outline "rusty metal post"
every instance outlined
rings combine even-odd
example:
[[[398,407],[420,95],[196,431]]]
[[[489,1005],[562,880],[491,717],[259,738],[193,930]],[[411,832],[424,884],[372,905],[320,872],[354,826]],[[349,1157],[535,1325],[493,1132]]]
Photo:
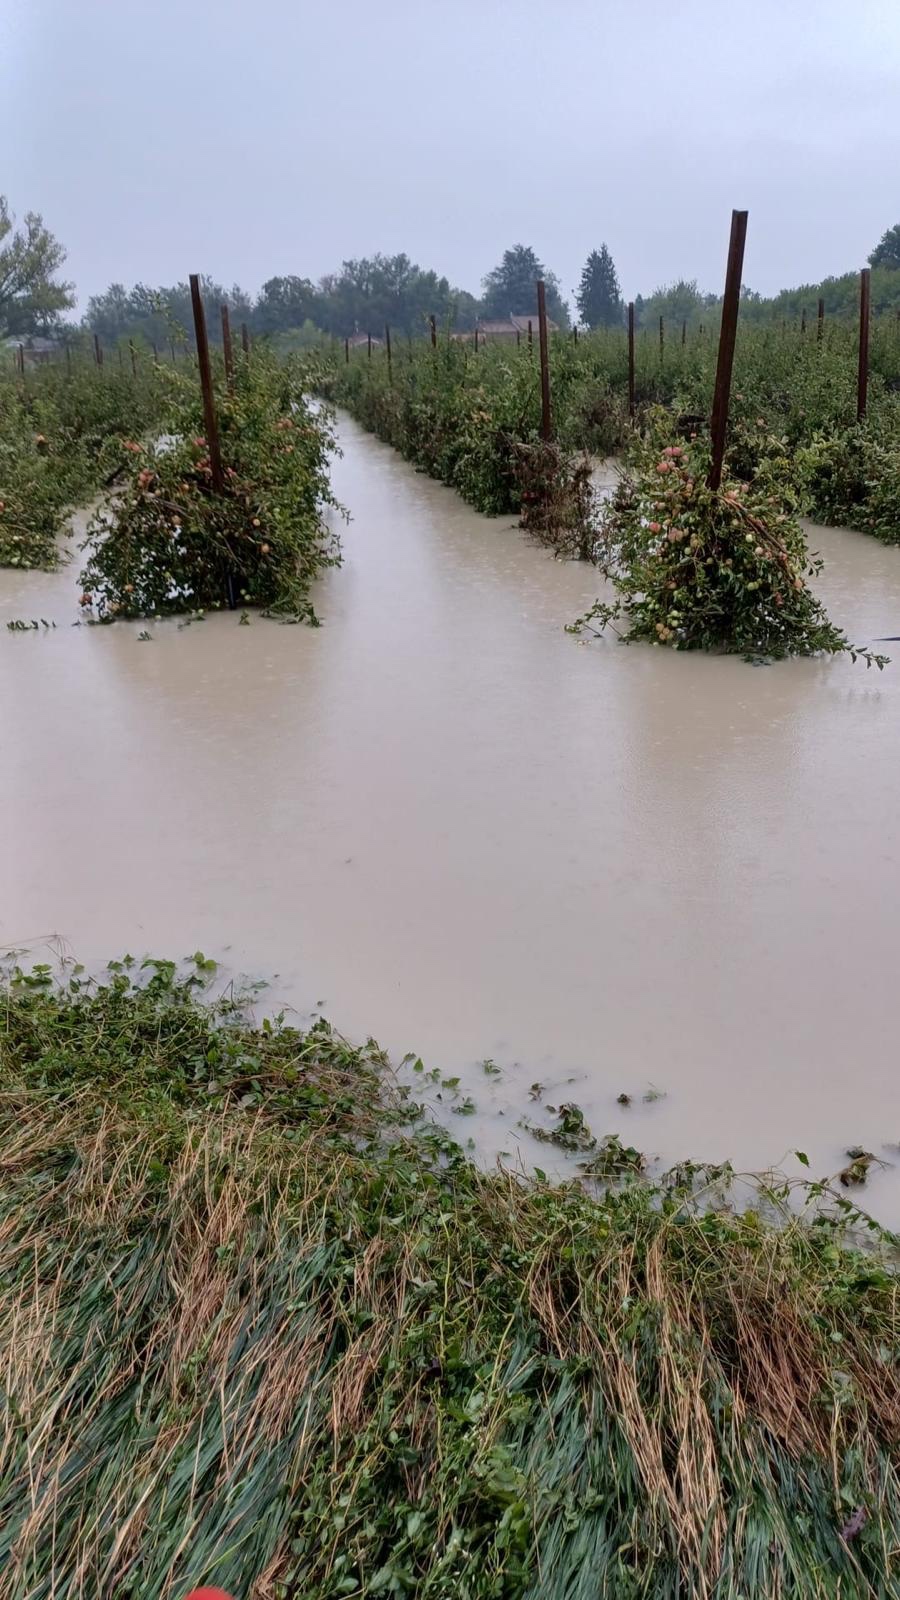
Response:
[[[529,319],[527,326],[527,333],[529,350],[532,350],[533,346],[533,328],[531,319]]]
[[[17,365],[19,374],[24,380],[25,372],[24,349],[24,344],[20,341],[17,348]]]
[[[543,280],[537,280],[537,291],[542,414],[541,433],[543,439],[548,442],[552,436],[547,318],[546,313],[545,284]]]
[[[103,365],[103,352],[98,333],[94,333],[94,345],[95,363],[101,369]]]
[[[344,341],[345,355],[345,364],[349,364],[350,360],[349,341],[349,337],[346,336]]]
[[[227,304],[221,304],[220,311],[223,346],[223,356],[226,381],[229,391],[234,389],[234,371],[233,350],[231,334],[229,309]]]
[[[660,360],[662,364],[664,357],[664,319],[662,315],[659,318],[659,338]]]
[[[805,335],[806,331],[806,317],[805,306],[801,310],[801,314],[800,331],[801,335]]]
[[[434,315],[431,315],[429,319],[430,327],[431,344],[434,349],[437,345],[437,330],[436,319]]]
[[[479,331],[477,321],[474,330],[474,349],[477,354],[479,347]]]
[[[67,375],[71,377],[72,365],[71,348],[67,340],[65,343],[65,355],[66,359]]]
[[[825,309],[825,303],[824,298],[820,297],[818,301],[817,326],[817,341],[821,343],[824,333]]]
[[[857,422],[863,421],[866,413],[867,403],[869,352],[870,294],[870,268],[862,269],[860,281],[859,346],[857,400]]]
[[[628,391],[629,415],[633,420],[635,413],[635,312],[634,303],[630,301],[628,305],[627,328],[628,368]]]
[[[521,339],[520,331],[517,327],[516,332],[516,342],[517,348],[520,347]]]
[[[137,376],[137,361],[136,352],[133,340],[129,338],[129,348],[133,378]]]
[[[371,333],[367,333],[367,355],[369,360],[371,360],[372,352],[372,340]]]
[[[682,325],[681,343],[683,347],[686,345],[687,331],[687,321],[684,319]]]
[[[573,344],[577,346],[578,340],[578,329],[577,325],[573,325]]]
[[[724,459],[731,385],[739,308],[742,271],[748,215],[747,211],[733,210],[718,349],[714,396],[711,423],[711,464],[707,481],[709,489],[716,490],[720,487]]]
[[[250,352],[250,338],[248,329],[246,323],[242,323],[241,328],[241,336],[242,350],[245,356],[248,356]]]
[[[220,447],[205,315],[200,289],[199,276],[192,273],[189,278],[207,441],[208,445],[213,489],[219,494],[224,491],[224,477]]]
[[[197,354],[204,413],[204,421],[211,473],[212,488],[215,493],[222,494],[225,487],[205,314],[198,275],[192,273],[189,278]],[[225,574],[226,599],[229,609],[236,610],[239,596],[239,574],[236,562]],[[226,538],[226,543],[231,549],[231,541]]]
[[[391,342],[390,330],[389,325],[385,324],[385,331],[386,354],[389,384],[393,387],[392,361]]]

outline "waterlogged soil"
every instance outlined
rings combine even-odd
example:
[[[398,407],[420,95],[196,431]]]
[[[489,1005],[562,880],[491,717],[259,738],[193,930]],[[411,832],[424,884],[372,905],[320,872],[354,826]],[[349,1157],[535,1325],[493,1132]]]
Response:
[[[503,519],[487,521],[344,418],[334,488],[351,512],[343,565],[318,586],[319,631],[221,613],[190,625],[76,627],[75,573],[0,573],[0,943],[44,956],[52,937],[89,966],[123,951],[186,954],[199,947],[232,972],[272,978],[263,1009],[322,1010],[353,1038],[373,1034],[398,1058],[410,1050],[461,1084],[438,1107],[479,1152],[553,1166],[553,1148],[530,1141],[519,1119],[552,1120],[544,1106],[576,1101],[597,1134],[614,1132],[661,1160],[730,1158],[742,1170],[780,1163],[800,1174],[794,1150],[806,1151],[814,1174],[836,1173],[857,1143],[888,1162],[858,1195],[890,1224],[900,1224],[900,984],[900,661],[880,675],[848,661],[795,661],[769,667],[571,637],[563,630],[596,596],[593,570],[555,561]],[[814,530],[828,569],[819,587],[837,621],[860,643],[900,631],[900,552],[848,531]],[[7,634],[10,618],[55,620],[56,630]]]

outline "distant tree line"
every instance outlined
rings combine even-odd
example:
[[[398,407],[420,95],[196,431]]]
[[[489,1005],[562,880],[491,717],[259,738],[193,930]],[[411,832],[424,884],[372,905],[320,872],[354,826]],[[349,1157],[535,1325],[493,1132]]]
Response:
[[[808,321],[816,316],[820,297],[824,302],[825,315],[830,317],[856,314],[859,303],[859,270],[786,289],[773,296],[765,297],[745,285],[741,291],[741,318],[757,322],[798,322],[805,311]],[[684,322],[692,328],[705,322],[712,326],[717,324],[721,308],[721,295],[701,291],[696,281],[680,281],[658,289],[649,297],[635,296],[636,323],[646,326],[656,325],[660,316],[667,322],[679,326]],[[867,259],[871,268],[871,307],[873,314],[900,310],[900,223],[886,231]]]
[[[399,335],[423,336],[433,315],[440,326],[467,332],[480,318],[536,313],[536,279],[545,277],[549,315],[562,326],[568,326],[568,314],[555,276],[544,267],[530,247],[519,245],[505,252],[501,263],[485,277],[483,299],[452,286],[447,278],[417,265],[405,254],[346,260],[338,271],[315,282],[292,274],[268,279],[254,299],[237,285],[229,289],[209,278],[201,280],[207,307],[227,304],[233,324],[245,323],[253,334],[286,336],[296,343],[312,343],[323,334],[342,338],[359,332],[381,337],[387,324]],[[192,329],[189,288],[183,283],[152,289],[140,283],[129,290],[119,283],[88,299],[83,326],[108,343],[137,337],[157,346]],[[210,319],[210,336],[219,337],[219,321]]]
[[[452,286],[446,277],[416,264],[404,253],[346,260],[338,270],[317,280],[290,275],[268,278],[255,298],[237,285],[227,288],[209,277],[202,279],[211,339],[221,338],[217,307],[227,304],[235,330],[244,322],[254,335],[274,335],[289,345],[313,344],[325,336],[382,335],[386,323],[399,335],[423,336],[433,315],[441,327],[467,332],[479,321],[537,314],[536,279],[545,280],[548,315],[560,328],[569,328],[570,316],[558,279],[529,245],[515,244],[483,279],[481,296]],[[62,328],[63,314],[74,306],[74,287],[57,276],[67,254],[37,213],[27,213],[17,228],[5,197],[0,194],[0,338],[21,338]],[[133,338],[164,349],[169,341],[192,341],[192,316],[188,283],[160,286],[114,284],[89,300],[80,327],[110,345]],[[854,271],[764,297],[747,287],[742,290],[742,316],[751,320],[812,318],[821,296],[828,316],[854,313],[858,302],[859,273]],[[622,327],[626,307],[612,255],[605,243],[588,255],[575,296],[580,324],[587,328]],[[654,327],[661,316],[671,326],[717,324],[720,296],[700,290],[696,281],[681,280],[634,299],[637,325]],[[900,310],[900,226],[889,227],[871,253],[873,312]]]

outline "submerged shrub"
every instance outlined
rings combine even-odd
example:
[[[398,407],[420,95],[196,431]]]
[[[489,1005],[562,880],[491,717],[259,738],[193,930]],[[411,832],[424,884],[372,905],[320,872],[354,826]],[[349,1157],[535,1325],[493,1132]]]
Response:
[[[340,559],[338,535],[323,520],[323,507],[333,504],[326,464],[334,443],[329,415],[304,398],[299,367],[281,364],[261,350],[238,369],[234,391],[217,398],[225,488],[215,491],[197,380],[174,377],[162,438],[154,444],[124,441],[121,488],[93,519],[83,546],[88,556],[81,578],[85,604],[104,620],[216,608],[229,600],[315,621],[309,593],[313,578]]]
[[[73,508],[101,487],[120,456],[119,440],[153,427],[162,406],[164,387],[157,370],[146,362],[136,376],[76,364],[70,369],[50,368],[29,374],[26,383],[0,378],[0,566],[53,568],[59,559],[58,539]]]
[[[535,348],[493,345],[479,349],[452,342],[438,350],[419,345],[397,355],[389,372],[384,355],[333,364],[323,360],[316,379],[320,390],[428,474],[455,488],[465,500],[487,515],[520,514],[527,530],[562,553],[587,555],[592,541],[588,465],[580,455],[581,446],[610,448],[619,439],[623,412],[608,390],[597,390],[585,367],[578,363],[570,345],[553,344],[551,358],[560,425],[553,443],[540,438],[541,406],[539,372]],[[590,421],[581,413],[592,408]]]
[[[542,542],[555,548],[560,554],[591,559],[595,537],[590,461],[588,457],[573,458],[552,441],[539,440],[532,443],[518,445],[514,456],[522,508],[521,526]]]
[[[900,543],[900,431],[892,416],[876,416],[864,422],[830,434],[817,434],[798,455],[798,466],[805,479],[809,511],[814,518],[827,524],[847,527],[872,534],[886,543]]]
[[[40,456],[34,438],[13,440],[8,436],[0,439],[0,565],[7,566],[52,568],[58,560],[56,537],[61,525],[61,511],[64,503],[52,478],[52,465]]]
[[[808,586],[823,564],[809,552],[797,515],[797,496],[790,483],[791,465],[778,439],[759,446],[758,468],[749,483],[726,475],[719,490],[708,488],[709,445],[695,438],[674,443],[667,414],[654,413],[644,434],[634,436],[619,489],[601,513],[600,560],[617,593],[613,603],[600,601],[574,625],[576,631],[593,622],[601,627],[623,621],[625,641],[641,640],[678,649],[702,649],[776,660],[790,655],[835,654],[852,648]],[[885,658],[855,649],[870,664],[883,665]]]

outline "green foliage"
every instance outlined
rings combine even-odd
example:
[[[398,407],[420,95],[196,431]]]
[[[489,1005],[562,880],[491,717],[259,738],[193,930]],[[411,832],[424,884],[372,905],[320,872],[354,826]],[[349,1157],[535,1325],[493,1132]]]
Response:
[[[483,281],[483,315],[487,318],[505,318],[510,315],[537,316],[536,281],[541,278],[545,281],[547,313],[560,327],[567,328],[569,324],[568,310],[562,299],[558,278],[543,266],[531,247],[518,244],[505,251],[499,264],[486,275]]]
[[[638,295],[635,301],[636,324],[657,331],[660,316],[668,326],[670,340],[674,339],[680,332],[683,322],[693,329],[705,320],[709,322],[717,305],[716,296],[702,293],[699,289],[696,280],[687,281],[683,279],[657,288],[652,295],[645,297]],[[712,319],[718,321],[717,315]]]
[[[530,1130],[540,1141],[554,1144],[561,1148],[570,1152],[593,1150],[598,1142],[586,1123],[582,1109],[576,1103],[567,1103],[560,1106],[556,1114],[556,1125],[549,1129],[536,1125],[531,1125]]]
[[[59,313],[74,304],[73,285],[58,281],[57,274],[66,258],[66,251],[45,226],[40,215],[33,212],[26,213],[23,227],[15,228],[6,197],[0,194],[0,334],[22,334],[43,330],[58,320]]]
[[[229,592],[234,602],[262,606],[273,613],[316,621],[308,593],[314,577],[340,559],[337,535],[323,524],[322,506],[332,503],[326,461],[334,443],[327,414],[310,407],[303,394],[303,372],[292,363],[281,365],[266,351],[256,351],[249,362],[239,362],[233,392],[221,388],[217,403],[225,492],[215,490],[197,377],[168,372],[168,402],[160,423],[162,437],[156,445],[129,440],[122,447],[122,478],[115,497],[95,515],[84,543],[88,558],[81,576],[84,603],[98,619],[168,614],[222,606]]]
[[[6,373],[0,379],[0,566],[53,567],[59,558],[58,539],[71,509],[101,487],[119,457],[121,439],[153,427],[160,414],[162,391],[159,376],[147,362],[137,375],[75,361],[70,372],[67,367],[43,367],[28,373],[23,382]]]
[[[0,1196],[0,1358],[6,1419],[0,1437],[0,1566],[9,1600],[116,1593],[142,1600],[212,1582],[249,1597],[431,1596],[435,1600],[676,1600],[699,1593],[725,1600],[855,1600],[892,1592],[900,1526],[900,1320],[890,1241],[874,1231],[867,1252],[854,1248],[841,1217],[864,1222],[845,1196],[819,1202],[813,1220],[797,1220],[786,1185],[760,1187],[757,1208],[733,1212],[726,1171],[685,1167],[654,1184],[641,1178],[639,1154],[608,1138],[593,1151],[603,1176],[557,1185],[473,1167],[443,1132],[411,1119],[374,1046],[355,1051],[321,1022],[305,1034],[278,1018],[252,1026],[234,999],[203,1001],[209,964],[199,951],[183,977],[172,961],[119,962],[100,985],[74,972],[61,992],[46,968],[10,972],[3,987],[0,1088],[4,1183]]]
[[[623,307],[617,274],[610,252],[604,242],[599,251],[592,251],[586,261],[576,299],[582,323],[591,328],[620,326],[623,318]]]
[[[792,324],[797,324],[804,310],[809,321],[816,319],[818,298],[824,299],[826,318],[836,317],[854,324],[858,318],[860,289],[859,271],[853,270],[843,274],[829,276],[818,282],[809,283],[783,290],[773,297],[749,295],[742,304],[742,312],[748,319],[778,328],[785,317]],[[873,266],[871,276],[871,304],[873,315],[900,309],[900,272],[886,264]]]
[[[627,635],[673,645],[773,656],[848,649],[844,635],[832,627],[808,585],[817,572],[795,518],[803,511],[896,540],[900,521],[900,338],[892,319],[879,319],[872,326],[868,420],[861,431],[856,426],[857,339],[852,326],[831,321],[822,331],[739,324],[730,414],[727,493],[737,493],[736,505],[721,496],[705,499],[707,420],[711,407],[718,341],[696,329],[659,345],[656,329],[638,332],[635,354],[635,391],[639,432],[648,431],[654,449],[678,443],[699,458],[690,540],[676,549],[646,538],[642,500],[659,498],[650,462],[651,491],[638,497],[639,512],[596,537],[577,453],[610,454],[626,447],[634,434],[627,415],[627,341],[619,329],[600,329],[575,341],[558,335],[549,340],[554,445],[539,442],[540,403],[537,353],[533,347],[442,341],[436,353],[422,340],[396,351],[390,375],[384,353],[354,352],[350,364],[323,357],[321,381],[326,392],[423,469],[453,486],[483,512],[519,512],[526,527],[561,551],[611,562],[628,618]],[[600,605],[590,616],[594,622],[612,621],[620,607]],[[750,543],[743,537],[758,521],[766,534]],[[740,556],[726,554],[735,539]],[[650,510],[645,525],[662,519]],[[649,416],[660,405],[667,417]]]
[[[581,542],[585,494],[569,444],[569,433],[585,432],[580,423],[562,431],[559,446],[540,442],[541,400],[536,349],[488,343],[478,349],[457,341],[442,341],[437,351],[422,341],[396,351],[390,369],[384,352],[355,351],[349,364],[324,358],[318,366],[318,387],[427,473],[457,489],[466,500],[488,515],[524,511],[530,531],[552,543],[577,548]],[[562,402],[581,370],[573,344],[559,336],[552,340],[553,375]]]
[[[797,468],[805,477],[807,502],[812,516],[818,521],[850,527],[873,535],[886,543],[900,544],[900,418],[894,409],[871,415],[862,423],[829,433],[817,433],[797,457]]]
[[[172,286],[155,288],[139,283],[129,289],[118,283],[111,284],[107,291],[88,300],[83,326],[92,333],[97,333],[106,347],[134,339],[162,351],[172,338],[180,346],[193,343],[193,317],[189,282],[182,282]],[[228,305],[234,331],[252,318],[253,306],[249,296],[237,285],[228,290],[211,278],[202,276],[201,289],[207,309],[208,336],[213,343],[221,343],[220,306]]]
[[[237,285],[228,290],[210,278],[203,281],[208,305],[229,304],[233,323],[246,322],[256,334],[282,334],[310,322],[323,333],[342,339],[355,331],[381,336],[386,322],[397,333],[421,335],[431,314],[441,325],[471,331],[480,315],[506,317],[511,313],[536,314],[535,279],[545,277],[550,316],[565,328],[569,317],[556,277],[545,269],[532,248],[516,244],[484,279],[485,300],[451,285],[444,274],[418,266],[404,253],[350,259],[315,283],[292,274],[268,278],[255,301]],[[111,345],[133,337],[162,349],[174,327],[192,341],[189,288],[186,283],[155,288],[139,283],[129,290],[119,283],[89,300],[83,326]],[[820,295],[828,317],[854,322],[858,311],[859,276],[856,270],[764,297],[745,286],[742,291],[742,319],[777,330],[784,320],[798,328],[802,312],[812,322]],[[694,332],[702,324],[708,334],[717,330],[721,306],[720,293],[702,291],[695,280],[679,280],[635,299],[637,326],[655,330],[662,315],[674,340],[683,322]],[[889,229],[872,255],[872,307],[875,314],[900,309],[899,226]],[[591,326],[616,325],[610,304],[597,319],[581,311]],[[210,339],[221,340],[218,315],[210,317]],[[619,291],[610,259],[609,291],[613,302]],[[586,271],[605,248],[591,255]],[[585,274],[576,300],[585,290]]]
[[[304,1036],[280,1023],[250,1030],[244,1025],[249,996],[236,997],[231,990],[212,1002],[197,1001],[216,975],[216,963],[199,950],[180,965],[169,959],[146,958],[140,965],[130,956],[110,962],[101,984],[73,971],[61,996],[54,987],[46,964],[26,972],[16,967],[2,972],[3,985],[16,1010],[16,1023],[4,1034],[3,1067],[28,1092],[46,1096],[61,1108],[87,1091],[96,1100],[121,1097],[142,1115],[166,1121],[173,1114],[204,1115],[229,1109],[264,1111],[268,1119],[291,1128],[309,1123],[322,1133],[336,1128],[343,1138],[371,1135],[392,1118],[384,1096],[378,1051],[351,1051],[323,1019]],[[389,1101],[399,1115],[401,1102]]]
[[[308,322],[313,323],[320,312],[319,296],[311,281],[294,276],[278,276],[267,280],[262,286],[252,314],[253,328],[261,334],[270,334],[300,327]]]
[[[270,347],[277,355],[287,355],[305,351],[324,350],[329,345],[328,337],[308,318],[301,326],[288,327],[271,335]]]
[[[523,490],[532,487],[522,478],[519,446],[537,443],[541,419],[540,380],[536,346],[486,342],[479,345],[442,341],[436,353],[422,341],[395,353],[390,375],[384,351],[354,351],[351,362],[322,360],[319,381],[326,393],[429,474],[455,487],[472,504],[489,515],[523,509]],[[556,438],[564,456],[585,449],[608,454],[619,446],[627,425],[627,404],[614,389],[625,369],[620,341],[601,335],[578,344],[557,334],[549,341]]]
[[[900,222],[886,230],[878,244],[869,256],[869,262],[872,267],[883,267],[895,270],[900,269]]]
[[[202,279],[202,289],[208,309],[208,333],[212,343],[221,343],[219,305],[228,304],[234,331],[244,322],[257,335],[276,336],[310,323],[323,332],[341,339],[357,330],[381,337],[386,323],[397,333],[422,335],[429,315],[460,328],[472,328],[480,307],[475,297],[452,287],[446,277],[417,266],[404,252],[390,257],[377,253],[373,257],[345,261],[338,272],[324,276],[318,284],[293,275],[271,277],[263,285],[255,302],[237,284],[228,290],[210,278]],[[107,346],[133,337],[162,349],[173,334],[180,342],[194,343],[189,284],[182,283],[153,289],[141,283],[129,289],[118,283],[88,301],[83,327],[98,334]]]
[[[399,450],[427,473],[457,488],[464,497],[490,515],[519,509],[512,445],[516,438],[536,435],[540,413],[533,369],[515,361],[507,363],[496,346],[480,353],[478,368],[461,346],[443,344],[437,352],[420,342],[406,351],[398,349],[390,369],[383,348],[368,358],[365,351],[355,352],[351,362],[323,363],[318,381],[324,393],[349,409],[365,426]],[[496,376],[496,382],[479,382],[479,374]]]
[[[647,420],[646,432],[634,438],[621,484],[605,509],[601,531],[604,565],[618,596],[613,603],[598,602],[576,627],[595,621],[602,627],[624,618],[626,641],[641,640],[678,649],[701,649],[738,653],[753,659],[840,652],[851,648],[808,587],[822,563],[810,556],[796,514],[799,502],[792,486],[792,468],[782,440],[764,436],[753,443],[754,471],[748,483],[726,475],[720,489],[708,488],[709,446],[697,437],[675,443],[667,414],[654,412]],[[860,650],[869,664],[883,665],[885,659]]]
[[[59,560],[56,540],[67,498],[55,463],[42,448],[42,436],[33,431],[22,414],[0,416],[0,565],[51,568]]]
[[[451,288],[447,278],[419,267],[404,252],[393,256],[381,255],[343,262],[339,273],[323,278],[318,288],[319,310],[309,312],[324,330],[341,338],[356,331],[382,337],[387,324],[395,334],[423,335],[431,314],[443,325],[451,323],[459,327],[472,327],[477,305],[472,296]]]

